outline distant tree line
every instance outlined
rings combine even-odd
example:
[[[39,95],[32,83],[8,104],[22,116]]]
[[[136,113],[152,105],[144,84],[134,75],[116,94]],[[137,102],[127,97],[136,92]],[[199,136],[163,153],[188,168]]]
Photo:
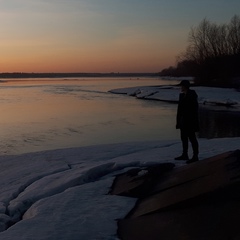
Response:
[[[177,67],[170,67],[161,71],[160,76],[191,76],[195,77],[195,83],[200,85],[221,86],[232,86],[235,84],[239,84],[240,76],[240,16],[235,15],[228,24],[220,24],[212,23],[206,19],[202,20],[198,26],[191,28],[188,39],[188,45],[185,52],[178,56],[177,61]]]
[[[2,72],[4,73],[0,73],[0,79],[7,79],[12,78],[16,79],[21,78],[74,78],[72,77],[80,78],[85,77],[83,78],[94,77],[141,77],[156,77],[157,75],[157,73],[113,73],[115,72],[107,73],[36,73],[18,72]]]

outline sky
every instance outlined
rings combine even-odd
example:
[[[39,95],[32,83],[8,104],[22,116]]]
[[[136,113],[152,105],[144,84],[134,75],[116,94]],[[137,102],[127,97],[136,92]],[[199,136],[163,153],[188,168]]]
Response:
[[[217,23],[228,23],[234,15],[239,15],[240,0],[117,0],[0,0],[0,72],[158,72],[165,68],[176,64],[176,57],[186,49],[189,31],[193,27],[198,25],[204,18]]]

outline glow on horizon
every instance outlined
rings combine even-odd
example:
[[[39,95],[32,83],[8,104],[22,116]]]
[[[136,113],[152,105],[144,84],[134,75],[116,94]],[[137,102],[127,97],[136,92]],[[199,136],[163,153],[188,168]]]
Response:
[[[192,26],[196,26],[205,17],[211,21],[223,23],[229,22],[232,16],[238,14],[235,9],[240,9],[240,0],[234,0],[206,0],[200,1],[180,0],[122,0],[117,2],[108,0],[84,0],[80,1],[72,0],[25,0],[21,1],[15,0],[0,0],[0,27],[1,31],[0,46],[0,72],[157,72],[164,68],[175,64],[177,55],[185,50],[189,31]]]

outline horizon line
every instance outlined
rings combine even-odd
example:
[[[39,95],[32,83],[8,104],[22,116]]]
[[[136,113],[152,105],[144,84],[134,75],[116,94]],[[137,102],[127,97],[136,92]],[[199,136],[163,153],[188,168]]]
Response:
[[[18,78],[43,77],[92,77],[117,76],[126,76],[131,77],[136,76],[134,77],[141,76],[158,76],[159,74],[159,72],[137,72],[139,73],[133,72],[107,72],[103,73],[95,72],[91,73],[93,72],[1,72],[0,75],[1,78]]]

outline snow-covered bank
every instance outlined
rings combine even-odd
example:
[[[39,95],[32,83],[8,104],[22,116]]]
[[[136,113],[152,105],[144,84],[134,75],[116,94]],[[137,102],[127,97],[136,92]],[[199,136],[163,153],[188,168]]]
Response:
[[[181,152],[181,143],[177,140],[175,141],[141,142],[117,144],[65,149],[12,156],[0,156],[0,184],[1,188],[0,199],[0,239],[6,240],[47,239],[52,240],[69,239],[73,240],[82,239],[117,239],[116,233],[117,229],[116,219],[123,218],[135,204],[136,199],[107,195],[114,179],[115,175],[132,167],[147,166],[154,163],[173,162],[178,167],[185,163],[174,161],[174,157]],[[230,138],[228,139],[216,139],[208,140],[200,139],[200,160],[223,152],[238,149],[240,138]],[[10,226],[15,221],[14,225]]]
[[[122,94],[126,94],[130,96],[135,96],[141,99],[158,100],[162,101],[173,102],[174,103],[178,101],[179,91],[179,87],[173,86],[150,86],[148,87],[145,86],[141,87],[137,87],[117,89],[110,90],[111,93]],[[219,105],[234,106],[238,108],[240,107],[240,93],[235,89],[218,88],[202,87],[192,87],[197,93],[199,97],[199,103],[202,104]]]

